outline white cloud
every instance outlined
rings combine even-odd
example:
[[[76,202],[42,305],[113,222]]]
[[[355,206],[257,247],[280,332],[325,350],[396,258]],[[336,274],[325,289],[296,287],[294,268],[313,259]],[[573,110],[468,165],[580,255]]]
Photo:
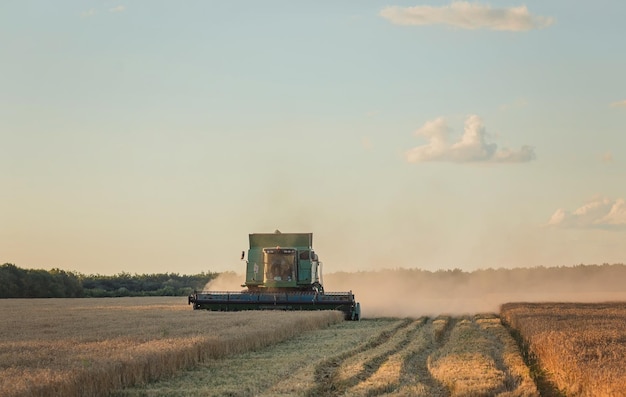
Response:
[[[570,211],[563,209],[557,209],[548,222],[548,226],[571,228],[594,228],[609,229],[626,228],[626,200],[622,199],[611,200],[607,198],[597,198],[588,202],[574,211]]]
[[[626,100],[624,100],[620,101],[612,102],[610,105],[610,107],[616,108],[619,107],[626,107]]]
[[[93,8],[83,12],[80,14],[81,18],[86,18],[94,16],[96,14],[96,10]]]
[[[397,25],[427,25],[442,24],[465,29],[477,29],[481,28],[494,30],[515,31],[524,31],[546,27],[553,23],[553,18],[531,15],[526,6],[506,8],[492,8],[487,5],[459,1],[443,7],[423,6],[406,7],[392,6],[386,7],[380,11],[379,15]]]
[[[118,12],[122,12],[125,11],[126,7],[122,5],[119,5],[115,7],[109,9],[109,11],[114,13]]]
[[[528,162],[535,158],[534,148],[525,146],[518,150],[513,150],[506,148],[498,149],[497,144],[486,142],[487,134],[481,118],[476,115],[470,115],[465,122],[464,133],[458,142],[450,144],[448,137],[452,131],[443,117],[427,122],[415,132],[416,135],[427,138],[429,143],[409,149],[405,154],[406,160],[411,163],[435,161],[442,161],[459,163],[470,162],[511,163]]]

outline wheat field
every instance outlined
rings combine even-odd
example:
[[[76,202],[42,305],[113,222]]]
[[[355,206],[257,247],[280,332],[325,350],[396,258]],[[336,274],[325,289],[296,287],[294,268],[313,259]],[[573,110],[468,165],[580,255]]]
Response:
[[[538,391],[516,342],[501,321],[516,330],[545,373],[566,396],[624,396],[626,373],[623,364],[626,360],[626,303],[598,304],[523,303],[503,305],[501,315],[489,314],[408,318],[377,318],[347,323],[340,312],[246,312],[228,313],[191,310],[184,298],[151,297],[141,298],[0,300],[0,395],[10,397],[35,396],[115,396],[119,397],[158,396],[427,396],[458,397],[481,396],[539,396]]]
[[[566,396],[626,396],[626,303],[620,303],[512,303],[503,305],[501,312],[503,320],[520,333],[530,352],[536,359],[548,377]]]
[[[271,345],[307,331],[343,321],[341,312],[264,312],[228,313],[193,311],[186,303],[186,298],[151,297],[146,298],[72,299],[32,299],[0,300],[0,397],[61,396],[107,396],[111,390],[160,379],[203,362]]]

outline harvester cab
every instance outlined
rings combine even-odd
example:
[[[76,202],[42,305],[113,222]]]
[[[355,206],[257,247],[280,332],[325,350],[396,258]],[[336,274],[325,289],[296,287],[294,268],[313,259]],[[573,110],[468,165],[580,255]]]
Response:
[[[249,234],[250,244],[246,266],[246,282],[241,286],[253,291],[310,291],[323,292],[319,258],[312,248],[312,233],[275,233],[271,234]]]
[[[249,234],[250,246],[246,263],[246,280],[242,286],[248,289],[240,292],[197,291],[188,298],[194,309],[220,310],[224,311],[277,309],[282,310],[341,310],[347,320],[360,320],[360,304],[356,301],[352,292],[337,292],[325,293],[322,281],[322,264],[312,247],[312,233],[276,233]],[[245,260],[245,250],[240,259]]]

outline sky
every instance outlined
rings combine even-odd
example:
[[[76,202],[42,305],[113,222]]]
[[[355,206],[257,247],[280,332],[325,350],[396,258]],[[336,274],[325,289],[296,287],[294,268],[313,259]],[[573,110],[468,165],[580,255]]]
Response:
[[[87,274],[241,272],[240,252],[248,247],[248,233],[311,232],[325,272],[366,271],[385,268],[456,269],[465,270],[626,262],[626,23],[626,3],[620,0],[553,1],[296,1],[25,0],[0,2],[0,260],[25,268],[59,268]]]

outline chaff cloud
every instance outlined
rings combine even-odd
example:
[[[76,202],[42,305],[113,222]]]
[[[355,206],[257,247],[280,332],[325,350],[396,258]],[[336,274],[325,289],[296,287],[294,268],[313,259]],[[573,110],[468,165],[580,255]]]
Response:
[[[415,132],[415,135],[426,138],[428,143],[413,148],[405,152],[405,157],[408,162],[413,163],[438,161],[459,163],[474,162],[505,163],[518,163],[532,161],[535,157],[534,148],[530,146],[523,146],[517,150],[505,148],[498,149],[497,143],[487,143],[487,134],[482,119],[476,115],[471,115],[465,120],[464,132],[460,139],[453,143],[449,143],[449,136],[452,131],[443,117],[427,122]]]
[[[395,25],[433,25],[438,24],[451,26],[464,29],[484,29],[506,31],[525,31],[542,28],[549,26],[554,22],[553,18],[532,15],[526,6],[503,8],[492,8],[488,5],[473,3],[462,1],[458,1],[442,7],[426,6],[403,7],[397,6],[384,7],[378,14]]]

